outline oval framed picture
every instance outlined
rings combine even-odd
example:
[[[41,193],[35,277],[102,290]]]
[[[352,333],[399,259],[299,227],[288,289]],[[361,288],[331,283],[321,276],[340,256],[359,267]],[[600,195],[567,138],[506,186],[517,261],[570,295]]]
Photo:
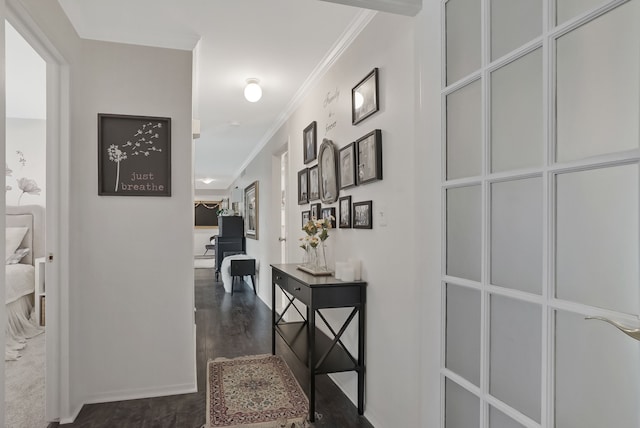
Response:
[[[335,202],[338,197],[337,163],[337,151],[336,147],[331,140],[324,139],[320,147],[318,156],[319,176],[319,184],[320,198],[322,203],[329,204]]]

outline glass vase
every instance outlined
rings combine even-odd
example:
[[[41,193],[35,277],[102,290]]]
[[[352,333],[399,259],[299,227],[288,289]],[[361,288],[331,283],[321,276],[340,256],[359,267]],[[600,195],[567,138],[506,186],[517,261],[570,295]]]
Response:
[[[309,266],[311,270],[317,271],[318,269],[318,248],[316,247],[311,247],[310,258],[310,262]]]
[[[316,265],[317,267],[316,271],[321,271],[325,272],[329,269],[327,268],[326,255],[326,245],[324,241],[322,241],[320,245],[320,249],[318,252],[317,257],[318,257]]]
[[[310,262],[310,250],[308,246],[307,248],[303,248],[304,252],[303,255],[302,266],[309,266]]]

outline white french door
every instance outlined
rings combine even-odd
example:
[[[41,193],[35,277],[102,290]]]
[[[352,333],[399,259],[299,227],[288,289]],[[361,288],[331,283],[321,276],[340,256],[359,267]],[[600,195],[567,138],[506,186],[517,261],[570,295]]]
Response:
[[[594,316],[612,319],[630,327],[640,327],[639,243],[640,167],[640,0],[446,0],[442,2],[443,36],[443,222],[443,314],[441,379],[443,397],[442,426],[448,428],[510,428],[523,427],[588,428],[636,428],[640,426],[640,343],[608,324],[584,318]]]

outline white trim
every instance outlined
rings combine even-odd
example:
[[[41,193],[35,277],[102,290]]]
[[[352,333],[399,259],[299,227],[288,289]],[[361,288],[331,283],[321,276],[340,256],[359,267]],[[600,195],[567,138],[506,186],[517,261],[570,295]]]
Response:
[[[376,9],[384,12],[409,16],[415,16],[422,8],[422,1],[394,0],[320,0],[324,1],[362,8],[371,9]]]
[[[262,150],[281,127],[286,123],[303,101],[313,86],[317,84],[324,75],[341,56],[361,32],[369,23],[378,12],[368,10],[362,10],[355,17],[341,36],[311,73],[300,87],[292,99],[285,108],[278,116],[272,125],[266,132],[252,151],[233,176],[231,180],[232,183],[238,180],[243,172],[253,160]]]
[[[64,58],[41,30],[18,0],[6,0],[6,18],[47,63],[47,115],[46,119],[47,137],[47,159],[46,254],[54,253],[54,261],[48,264],[46,271],[47,291],[46,396],[46,420],[56,420],[69,409],[69,370],[68,351],[69,347],[68,292],[69,268],[68,263],[69,241],[68,243],[69,195],[68,190],[69,116],[69,70]]]

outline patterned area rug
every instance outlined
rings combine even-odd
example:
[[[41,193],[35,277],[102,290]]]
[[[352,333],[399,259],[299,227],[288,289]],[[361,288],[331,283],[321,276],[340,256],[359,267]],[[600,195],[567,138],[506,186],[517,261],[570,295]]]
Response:
[[[207,415],[205,427],[244,428],[297,428],[308,427],[308,400],[288,366],[279,356],[267,355],[258,355],[228,359],[218,359],[208,362],[207,371],[208,386],[207,391]]]

